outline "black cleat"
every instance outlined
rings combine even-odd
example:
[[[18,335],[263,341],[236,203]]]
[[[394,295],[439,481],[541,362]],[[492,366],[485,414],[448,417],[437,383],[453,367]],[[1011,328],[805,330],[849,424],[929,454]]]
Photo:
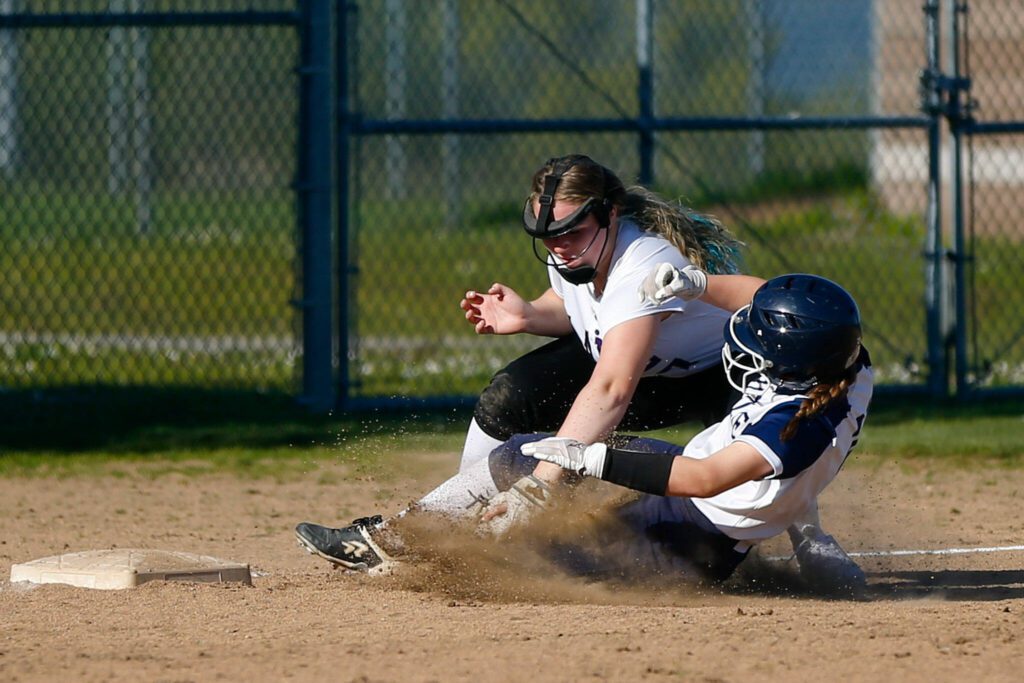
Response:
[[[349,569],[379,573],[389,570],[394,562],[371,537],[371,530],[381,527],[384,523],[380,515],[357,519],[351,525],[341,528],[331,528],[306,522],[296,525],[295,532],[299,544],[312,554],[317,555],[332,563],[343,566]]]

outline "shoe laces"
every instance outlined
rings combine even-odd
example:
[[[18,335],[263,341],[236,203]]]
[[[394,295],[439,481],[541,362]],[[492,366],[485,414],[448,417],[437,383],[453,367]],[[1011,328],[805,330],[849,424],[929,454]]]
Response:
[[[383,518],[380,514],[358,518],[352,521],[351,525],[366,528],[376,527],[383,524]]]
[[[490,502],[489,498],[481,494],[477,494],[471,490],[467,490],[467,492],[472,498],[472,502],[466,505],[464,509],[469,510],[473,510],[473,512],[478,514],[487,508]]]

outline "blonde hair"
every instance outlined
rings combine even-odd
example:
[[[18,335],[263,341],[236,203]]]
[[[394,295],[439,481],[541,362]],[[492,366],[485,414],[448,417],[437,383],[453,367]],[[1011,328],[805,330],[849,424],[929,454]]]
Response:
[[[828,382],[818,383],[807,392],[807,397],[801,404],[797,412],[780,433],[781,441],[787,441],[795,436],[802,421],[820,414],[833,402],[845,396],[856,377],[860,366],[853,364],[841,378]]]
[[[670,242],[695,265],[710,273],[717,274],[736,273],[740,271],[740,251],[744,244],[738,240],[714,217],[701,214],[676,202],[666,200],[642,186],[625,187],[615,173],[585,155],[574,154],[550,159],[534,174],[529,201],[536,201],[543,191],[545,177],[559,171],[563,174],[555,194],[555,200],[581,203],[591,198],[603,199],[619,209],[621,216],[631,218],[642,230],[662,236]]]

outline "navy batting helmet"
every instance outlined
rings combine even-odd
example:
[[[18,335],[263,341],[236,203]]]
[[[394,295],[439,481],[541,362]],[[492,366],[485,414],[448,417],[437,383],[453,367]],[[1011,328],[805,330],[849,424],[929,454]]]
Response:
[[[746,392],[752,380],[761,374],[772,384],[803,391],[820,382],[839,378],[856,360],[860,352],[862,334],[859,310],[853,298],[838,284],[819,276],[804,274],[791,274],[770,279],[756,291],[751,303],[737,311],[727,322],[723,358],[730,383],[741,392]]]

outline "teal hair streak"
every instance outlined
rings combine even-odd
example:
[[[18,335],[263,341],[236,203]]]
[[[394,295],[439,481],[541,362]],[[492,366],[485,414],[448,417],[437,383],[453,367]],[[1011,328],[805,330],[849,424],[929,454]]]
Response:
[[[697,234],[702,247],[706,254],[705,268],[708,273],[715,274],[734,274],[740,272],[741,255],[740,251],[741,243],[729,236],[719,224],[695,212],[687,212],[686,216],[693,223],[701,228]]]

